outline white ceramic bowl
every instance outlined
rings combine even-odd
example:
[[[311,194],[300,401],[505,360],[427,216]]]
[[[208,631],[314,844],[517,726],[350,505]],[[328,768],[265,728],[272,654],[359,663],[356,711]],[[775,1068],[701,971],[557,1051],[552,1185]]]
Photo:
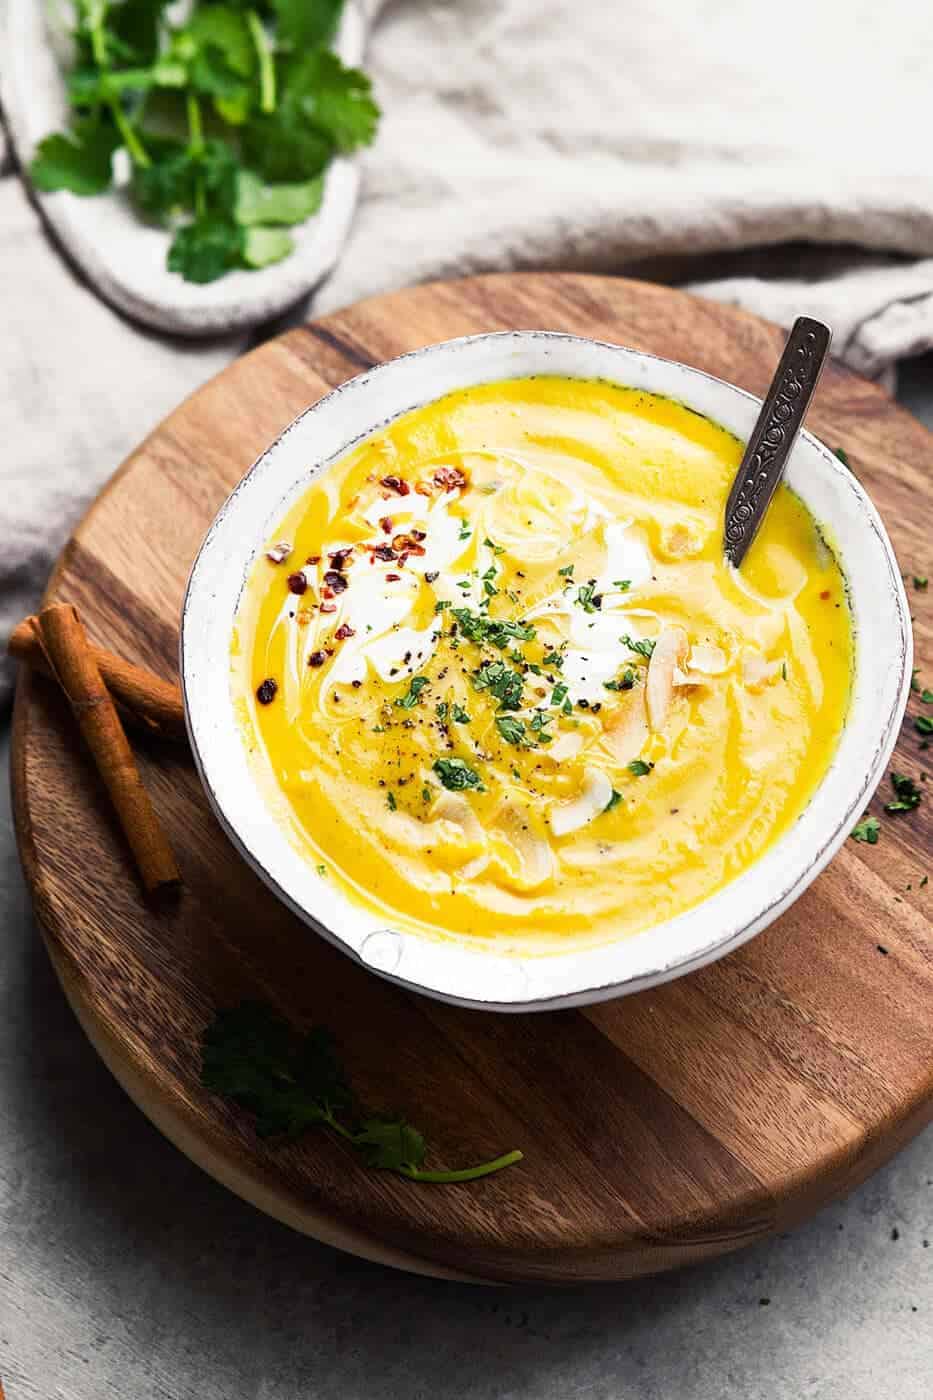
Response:
[[[446,1001],[496,1010],[531,1010],[583,1004],[646,988],[702,966],[741,945],[780,915],[815,878],[844,841],[883,774],[901,724],[909,689],[913,651],[908,606],[895,556],[877,512],[852,473],[812,435],[802,432],[789,461],[787,479],[829,534],[850,585],[856,636],[855,677],[850,712],[833,762],[810,804],[792,828],[751,868],[698,906],[643,933],[590,949],[517,959],[452,941],[423,938],[385,928],[385,920],[350,902],[300,854],[270,815],[252,777],[235,719],[230,683],[229,645],[237,606],[249,568],[271,529],[312,477],[389,421],[452,390],[504,378],[545,373],[582,378],[601,378],[673,397],[747,439],[761,402],[738,388],[684,365],[620,347],[555,333],[515,332],[456,339],[388,362],[342,385],[296,419],[249,471],[215,518],[192,569],[182,614],[181,671],[191,744],[204,786],[219,819],[242,855],[285,903],[317,932],[383,976]]]

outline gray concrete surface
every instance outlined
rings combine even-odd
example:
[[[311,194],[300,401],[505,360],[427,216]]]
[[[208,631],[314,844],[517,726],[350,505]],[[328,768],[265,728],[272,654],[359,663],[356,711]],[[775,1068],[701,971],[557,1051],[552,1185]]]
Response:
[[[0,1272],[0,1372],[9,1400],[299,1400],[520,1400],[929,1400],[933,1393],[933,1130],[926,1133],[854,1195],[791,1234],[716,1263],[640,1283],[567,1291],[491,1291],[408,1278],[339,1254],[293,1234],[223,1191],[164,1141],[116,1085],[87,1044],[58,988],[32,924],[13,844],[5,795],[0,815]],[[933,358],[907,369],[900,391],[904,401],[933,424]],[[931,559],[904,562],[928,572],[933,565]]]

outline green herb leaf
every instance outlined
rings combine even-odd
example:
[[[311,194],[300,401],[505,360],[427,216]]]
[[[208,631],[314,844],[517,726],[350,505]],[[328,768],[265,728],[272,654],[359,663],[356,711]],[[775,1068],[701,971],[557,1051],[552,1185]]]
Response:
[[[628,763],[627,767],[634,776],[646,776],[652,771],[654,764],[650,762],[646,762],[640,759],[636,759]]]
[[[322,200],[323,182],[321,177],[295,184],[268,184],[251,171],[241,170],[238,175],[235,211],[238,221],[245,225],[296,225],[318,212]]]
[[[372,1117],[363,1121],[359,1131],[353,1134],[354,1144],[361,1150],[368,1166],[375,1169],[400,1172],[404,1169],[416,1169],[422,1166],[426,1153],[424,1138],[419,1131],[401,1119]]]
[[[923,736],[928,736],[933,734],[933,719],[925,715],[920,715],[915,718],[914,723],[915,730]]]
[[[479,691],[487,690],[499,700],[499,710],[517,710],[521,708],[523,693],[523,679],[521,674],[513,670],[502,661],[484,662],[471,678],[475,689]]]
[[[921,702],[927,704],[933,704],[933,691],[924,688],[921,693]]]
[[[913,585],[916,591],[925,591],[928,586],[928,576],[919,577],[913,574]]]
[[[623,634],[619,640],[633,652],[643,657],[649,661],[655,648],[656,642],[648,639],[634,640],[627,634]]]
[[[30,177],[36,189],[46,193],[65,189],[83,196],[98,195],[110,187],[112,180],[112,156],[122,140],[115,127],[89,119],[77,122],[69,132],[47,136],[39,145],[30,165]]]
[[[602,598],[596,591],[596,585],[595,580],[591,580],[587,584],[579,586],[574,602],[587,613],[594,613],[601,608]]]
[[[411,678],[409,689],[405,695],[395,700],[395,705],[400,708],[407,709],[413,708],[425,687],[429,685],[427,676],[417,675]]]
[[[335,33],[344,5],[344,0],[271,0],[277,23],[277,38],[296,53],[303,52],[310,48],[330,43]]]
[[[616,806],[620,804],[623,800],[622,794],[618,791],[613,789],[609,800],[604,810],[606,812],[612,811]]]
[[[186,280],[197,283],[208,283],[217,279],[241,260],[244,246],[244,230],[237,224],[221,217],[207,216],[177,230],[169,250],[167,264],[169,270],[180,273]]]
[[[452,791],[461,791],[469,789],[478,789],[482,786],[479,774],[462,759],[457,757],[436,759],[432,767],[445,788]]]
[[[572,578],[574,570],[574,566],[572,563],[558,569],[558,575],[568,579]]]
[[[877,844],[880,824],[877,818],[870,816],[865,818],[853,828],[850,834],[855,841],[870,844]]]
[[[914,810],[920,803],[922,799],[922,793],[910,777],[893,771],[890,775],[891,783],[895,793],[895,800],[884,805],[884,810],[890,814]]]
[[[452,707],[452,717],[457,723],[466,724],[470,722],[470,716],[466,709],[455,703]]]
[[[387,794],[387,807],[393,812],[397,810],[397,801],[393,791],[389,790]]]
[[[372,84],[367,75],[359,69],[344,66],[338,56],[329,50],[319,49],[306,54],[289,68],[286,84],[286,101],[297,106],[305,119],[330,137],[338,150],[347,153],[370,143],[374,138],[379,116],[379,109],[372,97]]]
[[[495,721],[499,734],[507,743],[518,746],[524,745],[526,741],[525,727],[523,722],[512,717],[504,716],[497,716]]]
[[[626,691],[632,689],[636,682],[635,672],[631,667],[627,667],[623,673],[621,678],[603,683],[605,688],[612,691]]]
[[[256,269],[280,262],[294,250],[294,240],[286,230],[279,228],[257,227],[246,228],[243,244],[243,260],[247,267]]]
[[[457,622],[461,635],[478,645],[488,644],[504,651],[513,640],[528,641],[535,639],[536,633],[534,626],[509,619],[495,619],[480,613],[472,612],[466,608],[454,608],[451,613]]]

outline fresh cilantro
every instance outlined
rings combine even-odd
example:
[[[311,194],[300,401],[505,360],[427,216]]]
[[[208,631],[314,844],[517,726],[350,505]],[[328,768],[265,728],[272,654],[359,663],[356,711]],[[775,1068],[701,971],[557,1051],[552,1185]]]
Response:
[[[620,640],[629,650],[643,657],[649,661],[655,648],[656,642],[648,639],[634,640],[627,634],[622,634]]]
[[[336,1053],[334,1038],[322,1027],[299,1034],[272,1008],[260,1003],[248,1002],[219,1012],[203,1034],[201,1044],[201,1082],[205,1089],[253,1113],[258,1137],[294,1138],[314,1127],[328,1128],[353,1147],[368,1168],[391,1171],[415,1181],[443,1184],[468,1181],[491,1174],[523,1159],[518,1150],[469,1168],[450,1170],[424,1168],[427,1152],[424,1136],[403,1118],[369,1113],[360,1107]]]
[[[397,810],[397,801],[393,791],[389,790],[387,794],[387,807],[393,812]]]
[[[397,698],[394,703],[398,707],[404,709],[410,709],[415,706],[421,693],[429,683],[428,677],[417,675],[411,678],[409,689],[404,696]]]
[[[468,789],[479,789],[482,785],[479,774],[462,759],[457,757],[436,759],[432,767],[445,788],[452,791],[460,791]]]
[[[608,681],[603,683],[605,688],[612,691],[626,691],[632,689],[636,682],[635,673],[631,667],[627,667],[620,679]]]
[[[927,704],[933,704],[933,691],[924,688],[921,693],[921,702]]]
[[[521,707],[523,692],[523,679],[520,673],[513,670],[502,661],[484,662],[472,676],[472,682],[476,690],[489,692],[499,700],[499,710],[517,710]]]
[[[208,283],[221,277],[225,272],[239,263],[243,253],[245,241],[243,227],[224,218],[208,216],[177,229],[169,250],[167,264],[170,271],[178,272],[188,281],[196,283]]]
[[[112,180],[112,156],[121,143],[119,131],[105,122],[86,119],[75,123],[69,132],[47,136],[40,142],[30,166],[30,176],[37,190],[48,192],[64,189],[79,195],[89,196],[101,193],[109,188]]]
[[[569,697],[565,698],[561,707],[561,711],[563,714],[568,716],[572,714],[573,710],[573,706]]]
[[[921,688],[921,685],[919,681],[919,668],[915,667],[912,670],[910,686],[912,692],[920,692]]]
[[[505,551],[504,547],[496,544],[488,537],[485,537],[483,542],[485,546],[491,549],[496,556],[503,554]]]
[[[603,810],[607,812],[611,811],[623,801],[622,794],[618,791],[613,789],[609,800],[606,806]]]
[[[916,591],[925,591],[928,586],[928,576],[919,577],[913,574],[913,585]]]
[[[451,607],[451,604],[449,600],[438,600],[435,602],[434,609],[435,613],[439,613]]]
[[[568,692],[568,686],[562,682],[554,686],[549,702],[555,706],[559,706],[566,696]]]
[[[563,664],[563,657],[559,651],[555,650],[550,650],[543,656],[542,661],[544,666],[560,670]]]
[[[628,770],[635,776],[646,776],[652,771],[654,764],[640,759],[636,759],[628,763]]]
[[[915,718],[914,723],[915,730],[920,734],[924,736],[928,736],[933,735],[933,719],[925,715],[920,715]]]
[[[619,580],[613,581],[613,586],[624,592],[628,591],[631,587],[631,580],[625,579],[627,580]]]
[[[868,816],[855,826],[850,834],[855,841],[873,845],[877,844],[880,825],[878,819],[872,816]]]
[[[558,569],[558,574],[564,578],[571,579],[574,571],[574,566],[572,563]]]
[[[848,456],[845,450],[840,447],[836,447],[834,452],[838,459],[847,467],[851,470],[851,464]]]
[[[920,803],[922,799],[922,794],[912,779],[905,775],[895,772],[891,772],[890,777],[895,796],[894,800],[886,804],[884,808],[885,812],[894,814],[914,810]]]
[[[322,877],[326,875],[326,866],[323,864],[318,864],[316,867],[317,873]]]
[[[504,651],[512,641],[532,641],[536,635],[535,628],[531,625],[508,619],[495,619],[480,613],[473,612],[466,608],[454,608],[451,615],[456,619],[460,632],[466,639],[479,645],[488,644]]]
[[[430,788],[426,786],[423,786],[421,792],[422,800],[426,803],[432,800],[432,793]]]
[[[468,724],[471,718],[467,710],[458,704],[454,703],[451,710],[452,716],[455,722],[463,724]]]
[[[122,147],[130,160],[130,196],[142,216],[173,228],[166,266],[191,282],[209,283],[234,268],[261,269],[290,255],[295,243],[283,228],[310,219],[320,208],[323,174],[333,158],[372,141],[379,115],[366,74],[346,66],[327,48],[343,8],[343,0],[233,0],[226,3],[192,0],[180,10],[163,0],[81,0],[75,6],[74,61],[66,82],[73,118],[69,129],[42,140],[29,169],[34,185],[42,193],[63,189],[89,197],[111,188],[113,155]]]
[[[460,522],[458,541],[462,542],[469,539],[471,537],[472,531],[467,520],[464,517]]]
[[[238,221],[245,225],[292,225],[300,223],[319,211],[323,190],[323,179],[319,176],[302,183],[267,184],[251,171],[241,170],[238,175],[235,211]]]
[[[526,734],[523,722],[513,717],[505,716],[497,716],[495,722],[499,733],[506,742],[520,747],[526,743]]]
[[[448,702],[438,702],[435,708],[435,712],[437,717],[442,723],[446,723],[448,716]]]
[[[584,612],[589,614],[594,613],[601,608],[602,598],[596,591],[596,585],[595,580],[591,580],[587,584],[579,586],[577,592],[575,600],[576,604],[582,608]]]

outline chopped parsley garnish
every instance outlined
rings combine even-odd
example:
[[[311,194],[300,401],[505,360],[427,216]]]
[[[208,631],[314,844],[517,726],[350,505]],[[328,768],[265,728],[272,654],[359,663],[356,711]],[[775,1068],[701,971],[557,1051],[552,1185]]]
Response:
[[[654,766],[653,762],[647,762],[640,759],[636,759],[628,763],[627,768],[635,777],[646,776],[651,772]]]
[[[913,585],[916,591],[925,591],[928,586],[928,576],[919,577],[913,574]]]
[[[933,735],[933,719],[925,715],[918,715],[914,721],[914,726],[917,732],[924,736],[928,736]]]
[[[853,828],[850,834],[855,841],[873,845],[877,844],[880,824],[877,818],[870,816],[865,818]]]
[[[603,683],[605,688],[611,691],[626,691],[632,689],[636,682],[635,673],[631,667],[627,667],[620,679],[609,681]]]
[[[467,710],[458,704],[454,703],[452,707],[452,717],[457,723],[466,724],[470,722],[470,716]]]
[[[397,810],[397,802],[393,791],[389,790],[387,794],[387,807],[393,812]]]
[[[558,574],[563,577],[569,579],[573,578],[574,566],[572,563],[558,569]]]
[[[460,521],[460,528],[458,538],[459,543],[471,538],[472,531],[466,519]]]
[[[526,733],[524,723],[516,718],[508,716],[497,716],[495,721],[498,732],[507,743],[518,746],[526,744]]]
[[[395,705],[400,708],[407,709],[413,708],[417,702],[420,695],[424,688],[430,684],[426,676],[412,676],[408,692],[403,696],[395,700]]]
[[[896,799],[886,804],[884,808],[885,812],[894,814],[913,810],[921,803],[922,795],[912,779],[905,775],[893,771],[890,776]]]
[[[604,810],[606,812],[612,811],[616,806],[620,804],[623,800],[622,794],[618,791],[613,789],[609,800]]]
[[[445,788],[451,791],[462,791],[468,789],[482,789],[482,784],[479,774],[462,759],[458,757],[436,759],[432,767]]]
[[[921,694],[921,702],[927,704],[933,704],[933,691],[925,688]]]
[[[504,547],[494,544],[492,540],[487,536],[483,542],[485,546],[491,548],[494,554],[498,556],[504,553],[505,551]]]
[[[591,580],[578,588],[575,602],[588,614],[594,613],[601,608],[602,596],[596,592],[596,580]]]
[[[430,787],[424,786],[421,791],[422,800],[426,803],[430,801],[432,797],[432,793]]]
[[[625,579],[627,580],[617,580],[613,581],[613,587],[617,588],[624,592],[629,590],[631,586],[631,580]]]
[[[569,697],[565,698],[561,707],[561,712],[565,715],[571,715],[573,711],[573,706]]]
[[[563,664],[564,659],[560,652],[556,650],[550,650],[542,657],[542,664],[546,667],[551,667],[560,670]]]
[[[448,706],[447,702],[439,702],[434,709],[438,719],[443,723],[446,723],[448,715]]]
[[[619,640],[633,652],[645,658],[646,660],[650,660],[656,645],[656,641],[647,639],[635,640],[631,638],[628,634],[623,634]]]
[[[246,1001],[235,1008],[221,1010],[203,1034],[201,1045],[201,1083],[207,1090],[240,1106],[254,1115],[257,1136],[294,1138],[313,1127],[329,1128],[355,1149],[366,1167],[394,1172],[411,1180],[438,1183],[461,1182],[483,1177],[521,1160],[522,1153],[514,1151],[470,1168],[435,1171],[424,1167],[427,1150],[423,1135],[400,1117],[377,1115],[360,1105],[339,1060],[332,1034],[321,1026],[299,1033],[270,1006]]]
[[[518,710],[521,706],[523,691],[523,676],[501,661],[484,662],[480,669],[472,674],[472,682],[476,690],[481,691],[486,690],[498,700],[500,710]]]
[[[462,608],[454,608],[452,614],[458,624],[462,636],[479,645],[487,644],[504,651],[512,641],[532,641],[536,634],[534,626],[509,619],[497,619]]]
[[[451,604],[449,600],[438,600],[435,602],[434,609],[435,613],[439,613],[451,607]]]
[[[550,703],[558,707],[568,694],[568,685],[562,682],[555,685],[550,698]]]

